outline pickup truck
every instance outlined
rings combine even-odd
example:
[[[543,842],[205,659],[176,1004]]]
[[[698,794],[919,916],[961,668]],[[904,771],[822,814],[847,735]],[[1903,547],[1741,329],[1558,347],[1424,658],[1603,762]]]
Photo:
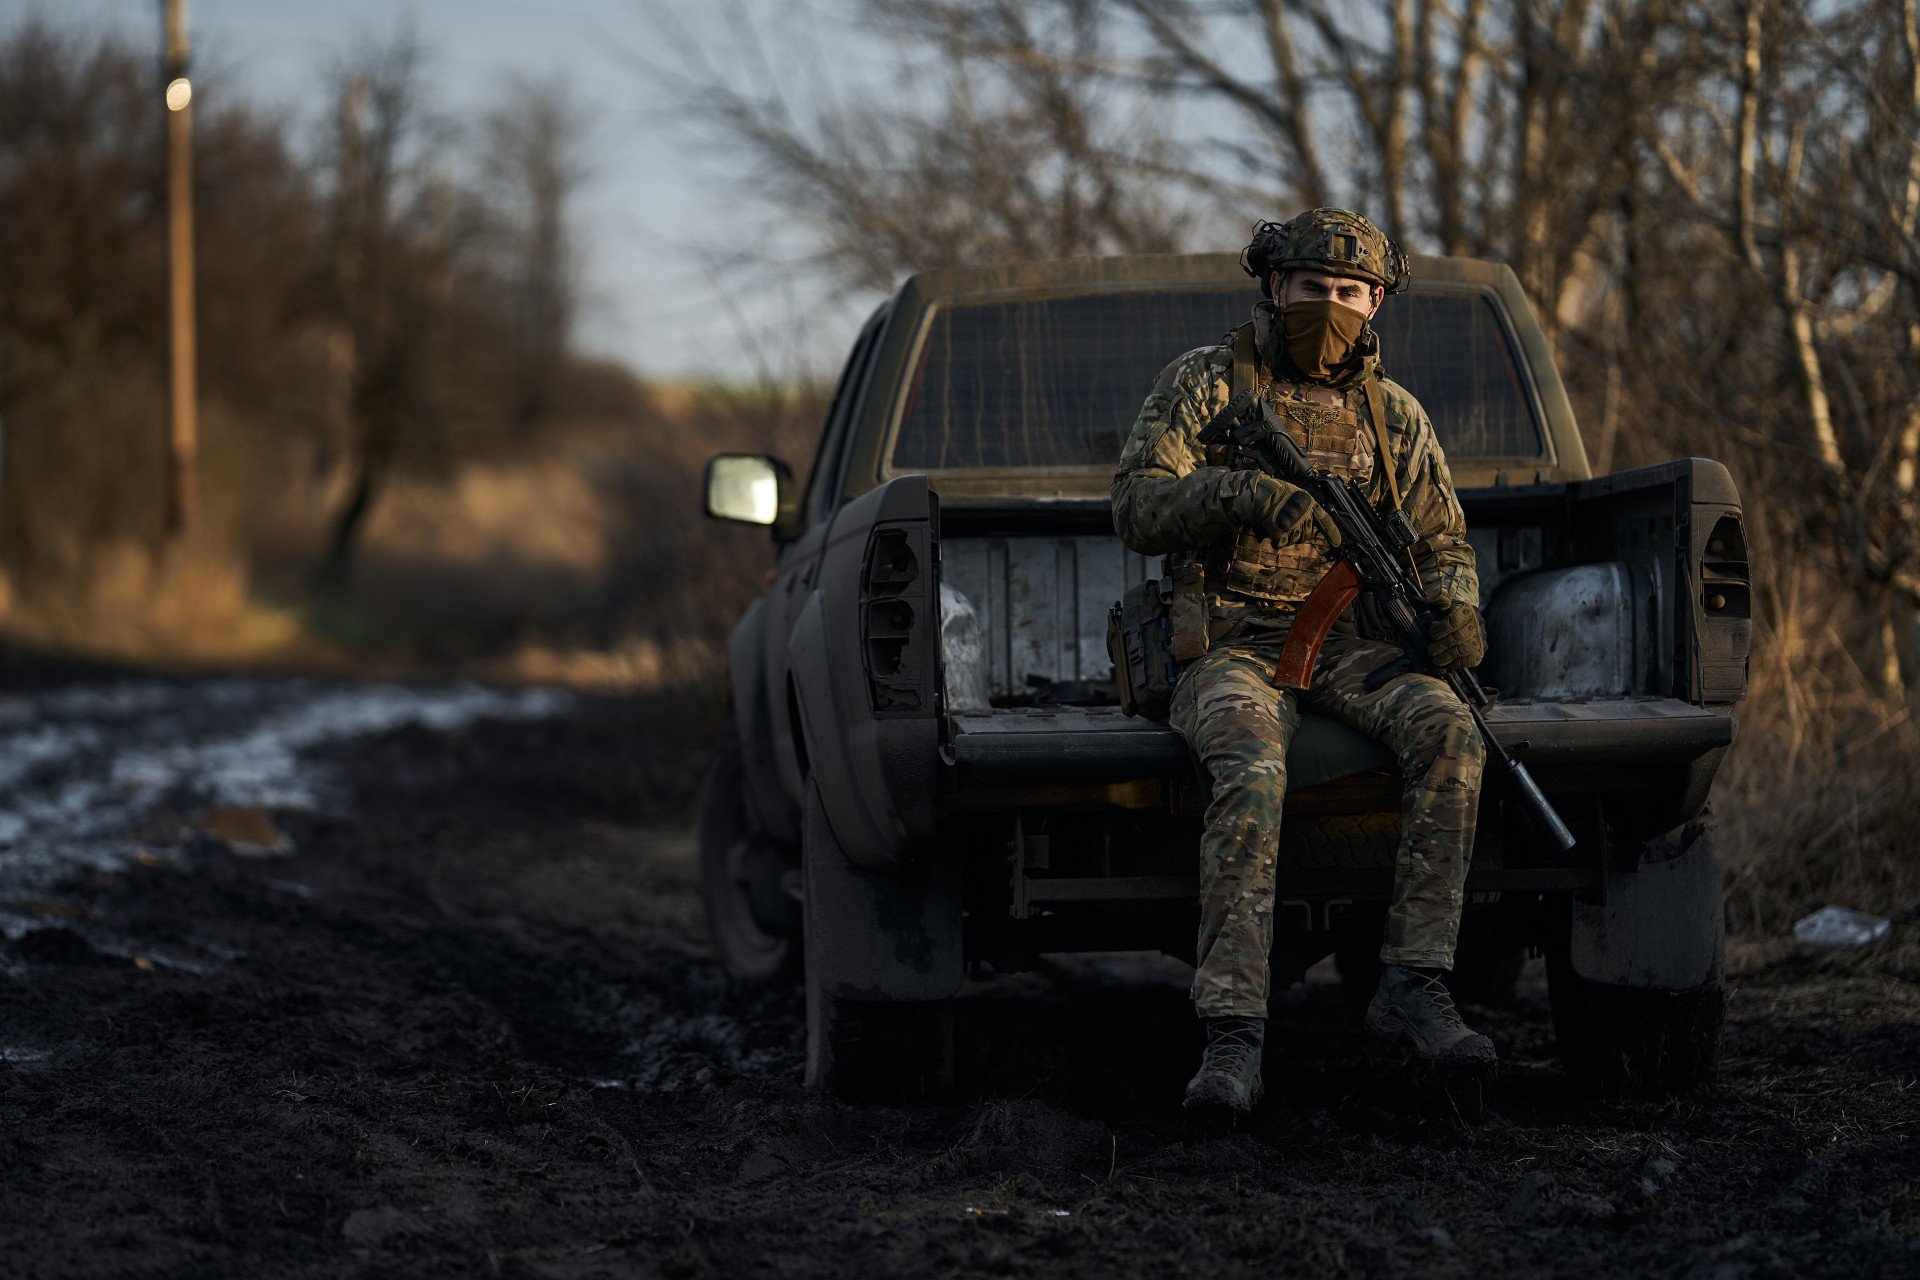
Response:
[[[1116,705],[1104,623],[1124,589],[1163,569],[1116,539],[1107,492],[1121,443],[1160,367],[1245,320],[1256,292],[1228,254],[1084,259],[916,274],[872,314],[851,348],[805,485],[777,458],[724,454],[707,465],[706,513],[770,527],[777,551],[769,588],[740,619],[727,647],[731,703],[701,799],[702,889],[719,958],[742,982],[805,978],[809,1083],[850,1096],[932,1097],[952,1087],[953,1000],[966,980],[1029,967],[1045,953],[1147,949],[1193,955],[1198,837],[1208,795],[1184,741],[1167,725],[1125,716]],[[1701,1084],[1714,1070],[1724,1000],[1722,883],[1707,797],[1746,687],[1750,608],[1748,549],[1736,487],[1721,464],[1696,458],[1595,477],[1543,331],[1512,271],[1491,262],[1416,256],[1410,292],[1388,299],[1375,321],[1387,371],[1425,403],[1445,447],[1477,552],[1490,643],[1480,678],[1499,692],[1488,723],[1532,772],[1579,840],[1563,855],[1494,783],[1483,795],[1454,984],[1470,1000],[1510,986],[1527,951],[1545,955],[1556,1038],[1570,1079],[1586,1089],[1668,1091]],[[1331,954],[1348,980],[1370,986],[1398,834],[1399,778],[1385,750],[1336,722],[1309,714],[1291,748],[1272,966],[1278,991]]]

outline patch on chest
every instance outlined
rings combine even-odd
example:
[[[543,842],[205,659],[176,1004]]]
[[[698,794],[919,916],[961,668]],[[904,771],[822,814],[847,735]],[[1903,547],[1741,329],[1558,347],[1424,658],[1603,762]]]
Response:
[[[1289,400],[1276,406],[1279,417],[1314,469],[1342,476],[1356,477],[1365,482],[1372,476],[1374,448],[1371,432],[1356,413],[1346,407]]]

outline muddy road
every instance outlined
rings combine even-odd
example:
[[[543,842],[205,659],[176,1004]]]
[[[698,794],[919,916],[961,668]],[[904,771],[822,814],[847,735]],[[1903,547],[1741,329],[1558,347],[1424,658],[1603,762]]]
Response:
[[[687,816],[709,709],[693,697],[628,699],[292,681],[194,680],[14,668],[0,684],[0,1275],[56,1276],[1198,1276],[1260,1275],[1909,1276],[1920,1274],[1920,925],[1867,952],[1812,958],[1774,941],[1736,944],[1724,1077],[1713,1093],[1680,1101],[1599,1103],[1570,1099],[1554,1062],[1544,986],[1531,970],[1511,1008],[1472,1010],[1506,1060],[1477,1124],[1411,1102],[1364,1071],[1355,1013],[1327,979],[1289,992],[1270,1041],[1268,1102],[1254,1132],[1202,1147],[1182,1144],[1176,1100],[1199,1043],[1176,964],[1142,956],[1073,963],[971,989],[961,1003],[961,1096],[943,1108],[850,1108],[801,1089],[803,1015],[797,991],[731,991],[704,951]]]

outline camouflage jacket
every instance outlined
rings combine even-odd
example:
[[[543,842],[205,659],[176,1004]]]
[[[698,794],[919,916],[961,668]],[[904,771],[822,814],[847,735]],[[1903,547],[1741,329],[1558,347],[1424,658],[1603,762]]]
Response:
[[[1233,351],[1229,340],[1189,352],[1169,364],[1157,378],[1126,441],[1111,487],[1116,532],[1130,548],[1143,554],[1189,555],[1218,563],[1222,549],[1251,538],[1230,516],[1232,498],[1246,481],[1232,469],[1211,463],[1197,436],[1231,398]],[[1439,441],[1425,411],[1410,393],[1381,374],[1369,331],[1354,371],[1328,385],[1275,382],[1267,387],[1269,398],[1303,394],[1360,402],[1356,391],[1368,377],[1380,379],[1388,445],[1405,510],[1421,538],[1413,557],[1427,593],[1477,606],[1479,586],[1474,553],[1465,536],[1465,522]],[[1256,306],[1256,332],[1261,349],[1270,350],[1272,305],[1264,302]],[[1370,461],[1355,460],[1377,504],[1384,502],[1385,482]],[[1321,544],[1293,549],[1296,557],[1318,565],[1305,589],[1324,572]],[[1234,585],[1218,582],[1209,570],[1209,591],[1219,603],[1236,604]],[[1268,547],[1270,560],[1286,559],[1287,550]],[[1305,591],[1288,591],[1285,598],[1296,598]],[[1372,429],[1364,435],[1371,450]]]

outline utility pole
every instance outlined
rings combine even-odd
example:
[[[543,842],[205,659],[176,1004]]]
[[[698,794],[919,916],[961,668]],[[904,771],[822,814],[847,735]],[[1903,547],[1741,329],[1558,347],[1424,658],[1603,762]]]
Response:
[[[197,509],[197,401],[194,240],[193,235],[191,98],[186,0],[163,0],[167,59],[164,66],[168,172],[169,388],[165,529],[169,535],[183,534],[195,524]]]

